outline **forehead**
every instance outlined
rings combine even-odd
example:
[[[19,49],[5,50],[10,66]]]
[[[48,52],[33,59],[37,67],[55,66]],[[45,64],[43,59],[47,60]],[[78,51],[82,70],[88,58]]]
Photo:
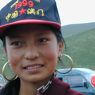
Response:
[[[31,33],[34,32],[38,33],[39,35],[39,32],[45,32],[45,34],[47,30],[49,33],[49,31],[53,32],[53,31],[52,27],[44,25],[39,25],[35,24],[37,25],[33,24],[35,25],[18,25],[10,27],[5,30],[6,31],[5,36],[9,36],[14,35],[23,34],[31,32]]]

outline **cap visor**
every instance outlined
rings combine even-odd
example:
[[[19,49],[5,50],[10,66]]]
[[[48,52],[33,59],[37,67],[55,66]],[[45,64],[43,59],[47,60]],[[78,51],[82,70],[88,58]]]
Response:
[[[28,20],[23,19],[25,20],[21,20],[14,22],[3,25],[0,26],[0,32],[4,32],[2,31],[8,27],[15,25],[26,24],[43,24],[50,25],[55,28],[58,29],[60,29],[61,25],[58,23],[49,21],[41,20],[37,20],[33,19],[35,20],[27,19]]]

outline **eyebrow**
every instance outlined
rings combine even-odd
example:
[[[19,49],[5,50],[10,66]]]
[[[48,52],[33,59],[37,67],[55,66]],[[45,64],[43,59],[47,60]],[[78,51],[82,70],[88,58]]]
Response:
[[[20,35],[10,35],[6,36],[9,37],[11,39],[22,38],[24,36]]]

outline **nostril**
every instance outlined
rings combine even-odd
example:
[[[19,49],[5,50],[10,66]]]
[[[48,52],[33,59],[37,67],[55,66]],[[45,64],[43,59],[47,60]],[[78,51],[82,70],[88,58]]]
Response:
[[[25,58],[28,60],[35,59],[39,57],[39,53],[35,50],[31,50],[30,52],[29,50],[25,52]]]

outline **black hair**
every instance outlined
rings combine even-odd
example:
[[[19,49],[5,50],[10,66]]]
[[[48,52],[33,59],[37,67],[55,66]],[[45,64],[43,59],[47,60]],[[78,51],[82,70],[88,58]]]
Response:
[[[10,81],[1,89],[0,94],[1,95],[19,95],[20,83],[20,79],[18,78],[15,80]]]

